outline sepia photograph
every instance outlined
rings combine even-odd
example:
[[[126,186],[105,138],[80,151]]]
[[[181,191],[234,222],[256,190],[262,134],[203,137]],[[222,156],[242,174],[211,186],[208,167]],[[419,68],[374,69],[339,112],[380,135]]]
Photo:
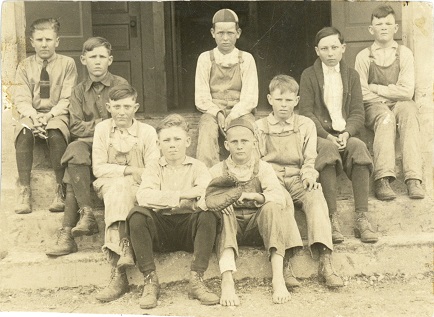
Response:
[[[68,1],[5,1],[1,5],[1,67],[0,316],[110,316],[148,315],[155,316],[236,317],[289,316],[299,317],[434,316],[434,71],[434,9],[431,1]]]

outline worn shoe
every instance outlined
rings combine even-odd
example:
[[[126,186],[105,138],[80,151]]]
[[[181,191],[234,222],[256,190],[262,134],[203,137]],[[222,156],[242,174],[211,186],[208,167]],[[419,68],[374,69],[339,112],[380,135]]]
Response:
[[[96,295],[96,299],[100,301],[107,302],[115,300],[119,298],[124,294],[129,291],[129,287],[128,280],[125,270],[121,270],[117,268],[113,267],[111,273],[110,280],[108,286]]]
[[[80,213],[80,218],[76,226],[71,230],[73,237],[78,237],[84,235],[91,235],[95,234],[99,232],[97,222],[93,213],[92,208],[88,207],[83,207],[85,208],[81,208],[78,212]]]
[[[283,272],[285,283],[287,288],[293,288],[300,287],[300,283],[295,276],[294,272],[293,272],[291,264],[289,260],[284,261],[284,265]]]
[[[52,203],[49,207],[49,211],[52,212],[63,212],[65,207],[65,193],[64,188],[62,184],[57,184],[56,190],[55,197]]]
[[[117,267],[120,268],[124,269],[127,267],[133,266],[135,265],[134,258],[134,254],[130,241],[126,238],[125,238],[120,241],[121,248],[121,252],[120,257],[117,263]]]
[[[333,214],[335,215],[330,215],[330,219],[332,231],[332,243],[334,244],[338,244],[343,242],[344,241],[344,237],[341,232],[338,216],[339,215]]]
[[[388,200],[392,200],[396,198],[396,195],[390,186],[390,183],[388,177],[384,177],[379,179],[374,182],[375,194],[376,198],[380,200],[386,201]]]
[[[60,229],[56,243],[54,247],[46,251],[46,255],[51,256],[59,256],[66,255],[72,253],[74,253],[78,251],[77,245],[72,236],[71,231],[71,227],[66,227]]]
[[[18,183],[17,184],[18,194],[16,207],[15,208],[15,213],[20,214],[27,214],[32,212],[30,199],[31,197],[31,191],[30,186],[24,186]]]
[[[148,309],[153,308],[157,306],[157,299],[159,298],[160,292],[160,287],[158,279],[158,277],[155,271],[152,271],[144,277],[144,287],[143,291],[142,296],[139,303],[140,304],[140,308],[144,309]]]
[[[214,305],[220,303],[220,298],[215,294],[210,291],[204,283],[203,278],[203,273],[193,271],[190,272],[189,291],[188,295],[190,299],[198,299],[202,305]]]
[[[373,230],[369,221],[365,215],[359,215],[356,221],[356,225],[354,229],[354,233],[356,238],[360,238],[362,242],[367,243],[374,243],[378,241],[378,237],[376,232]]]
[[[423,199],[425,196],[425,194],[421,184],[421,181],[416,179],[408,179],[406,183],[409,197],[412,199]]]
[[[319,270],[318,274],[320,282],[325,282],[326,286],[332,288],[343,287],[344,285],[342,278],[336,273],[332,265],[331,256],[331,250],[323,251],[320,255],[319,266]]]

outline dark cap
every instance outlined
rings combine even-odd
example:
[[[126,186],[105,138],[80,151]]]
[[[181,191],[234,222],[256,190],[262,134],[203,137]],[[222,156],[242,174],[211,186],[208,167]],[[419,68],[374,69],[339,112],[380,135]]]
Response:
[[[238,17],[236,13],[233,10],[229,9],[222,9],[218,11],[217,11],[213,17],[212,21],[213,25],[214,23],[223,22],[231,22],[238,23]]]
[[[240,118],[235,118],[237,119],[232,120],[226,130],[226,134],[231,128],[238,126],[244,127],[250,130],[254,134],[255,134],[255,130],[253,124],[248,121],[248,120]]]

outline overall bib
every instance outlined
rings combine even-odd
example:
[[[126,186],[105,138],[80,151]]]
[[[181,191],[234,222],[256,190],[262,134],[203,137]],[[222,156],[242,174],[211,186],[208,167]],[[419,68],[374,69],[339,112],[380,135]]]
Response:
[[[330,219],[328,213],[328,207],[321,189],[311,190],[310,192],[304,189],[300,176],[300,172],[303,162],[302,145],[299,127],[299,116],[294,113],[294,129],[283,133],[275,134],[270,133],[267,118],[263,118],[264,133],[266,136],[266,154],[262,159],[270,163],[273,167],[282,185],[290,195],[289,200],[287,195],[287,204],[295,204],[300,206],[306,216],[308,243],[310,247],[315,243],[320,243],[333,250]]]

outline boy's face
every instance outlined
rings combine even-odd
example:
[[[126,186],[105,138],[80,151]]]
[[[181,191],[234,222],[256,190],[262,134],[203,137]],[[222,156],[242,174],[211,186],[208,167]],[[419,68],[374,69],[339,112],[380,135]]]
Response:
[[[106,103],[106,107],[108,111],[111,115],[114,120],[117,127],[122,128],[128,128],[132,125],[135,114],[139,107],[139,105],[133,97],[129,97],[121,99],[115,101],[110,99],[108,103]]]
[[[251,130],[245,127],[241,126],[236,126],[231,128],[227,132],[226,139],[224,143],[225,148],[230,152],[233,161],[237,164],[244,164],[248,162],[251,158],[255,143],[255,139],[253,134]]]
[[[278,89],[276,89],[267,95],[268,101],[272,107],[274,117],[278,120],[283,122],[292,116],[295,106],[297,106],[299,100],[299,96],[295,93],[288,90],[283,93]]]
[[[370,26],[369,27],[369,31],[374,37],[376,42],[383,43],[387,43],[392,41],[395,33],[398,31],[398,25],[396,24],[394,16],[390,13],[387,17],[379,18],[374,17]]]
[[[91,51],[86,52],[85,54],[80,56],[81,63],[86,66],[90,76],[92,80],[96,81],[102,79],[106,74],[108,70],[108,67],[112,64],[113,60],[113,56],[109,55],[108,50],[104,46],[100,46],[95,48]]]
[[[35,30],[30,39],[32,47],[35,49],[36,55],[43,59],[48,59],[55,53],[55,49],[59,46],[59,39],[57,34],[54,30],[50,29],[45,29],[43,30]]]
[[[315,49],[317,56],[319,56],[322,62],[329,67],[333,67],[337,65],[341,60],[346,48],[346,45],[341,43],[337,34],[334,34],[321,39]]]
[[[165,157],[167,162],[175,162],[185,158],[186,154],[186,149],[190,146],[191,140],[183,128],[175,126],[174,126],[160,130],[158,137],[158,143],[163,156]]]
[[[226,54],[230,53],[235,48],[236,40],[240,37],[241,33],[241,28],[236,29],[236,22],[218,22],[214,24],[214,28],[211,28],[211,33],[216,42],[218,48],[221,53]]]

